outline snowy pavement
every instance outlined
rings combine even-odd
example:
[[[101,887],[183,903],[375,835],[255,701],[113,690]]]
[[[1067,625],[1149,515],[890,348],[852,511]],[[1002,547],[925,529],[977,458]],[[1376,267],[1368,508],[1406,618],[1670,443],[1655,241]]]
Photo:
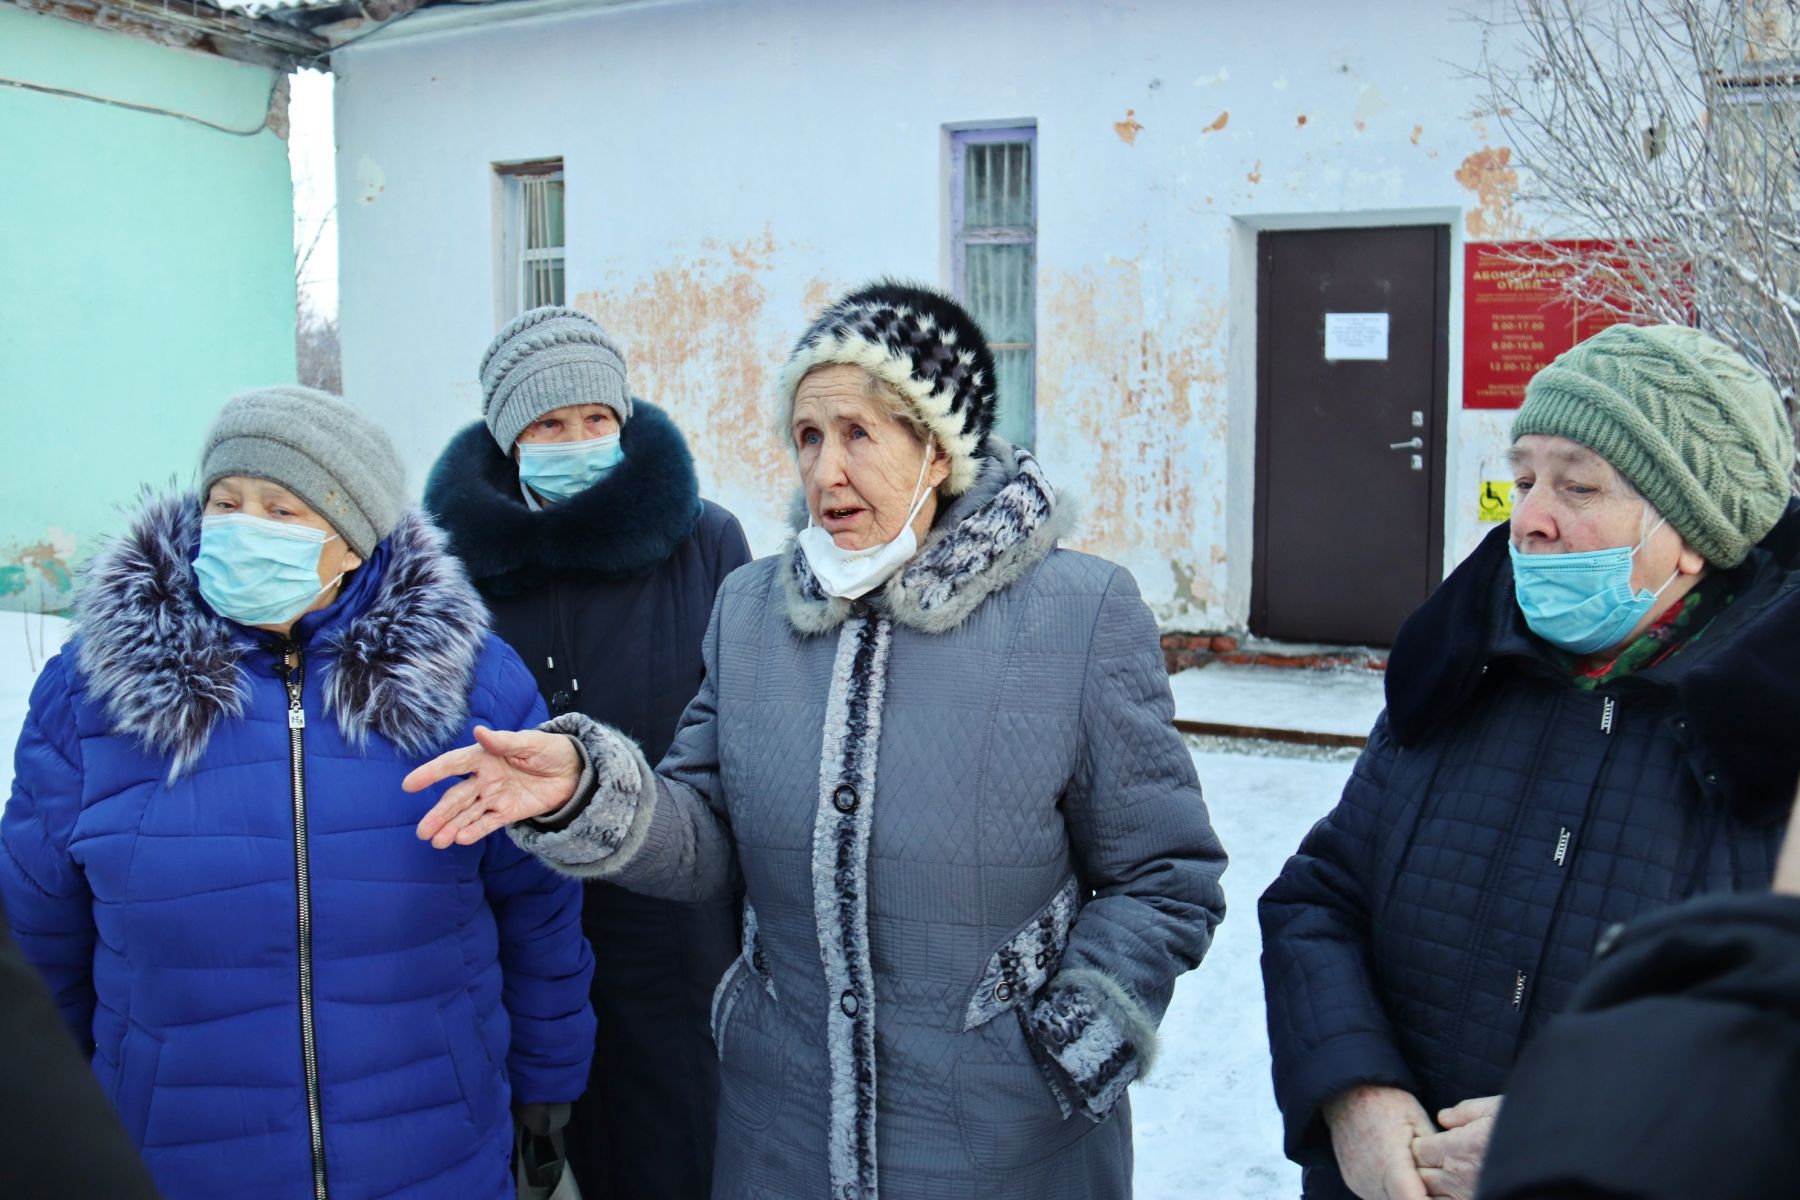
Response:
[[[1150,1079],[1133,1086],[1137,1200],[1224,1200],[1295,1197],[1299,1189],[1298,1170],[1281,1155],[1279,1121],[1271,1093],[1260,971],[1256,901],[1308,828],[1333,805],[1350,771],[1349,755],[1298,757],[1207,748],[1194,754],[1211,815],[1232,860],[1224,879],[1230,910],[1203,965],[1180,982],[1162,1027],[1160,1060]],[[1203,720],[1365,733],[1379,704],[1379,675],[1373,693],[1361,673],[1240,668],[1214,665],[1178,675],[1178,693],[1228,715]],[[57,619],[0,612],[0,796],[10,793],[13,750],[35,673],[62,642],[68,626]]]
[[[1384,673],[1360,668],[1312,669],[1216,663],[1185,670],[1171,677],[1178,718],[1220,724],[1362,736],[1368,733],[1384,703]]]
[[[1299,1170],[1282,1156],[1280,1124],[1272,1093],[1259,961],[1261,946],[1255,903],[1310,826],[1334,804],[1353,766],[1348,754],[1334,761],[1206,750],[1193,755],[1214,825],[1232,860],[1223,880],[1229,909],[1204,963],[1180,981],[1162,1026],[1159,1062],[1150,1079],[1133,1087],[1137,1200],[1226,1200],[1299,1196]],[[1282,673],[1311,678],[1327,673],[1294,671]]]

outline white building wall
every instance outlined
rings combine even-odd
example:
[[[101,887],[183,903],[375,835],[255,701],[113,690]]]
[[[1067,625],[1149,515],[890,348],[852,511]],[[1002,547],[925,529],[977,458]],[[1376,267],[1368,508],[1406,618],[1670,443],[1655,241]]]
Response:
[[[1452,64],[1476,61],[1479,30],[1439,0],[1298,0],[1249,6],[1230,0],[1140,0],[1136,3],[936,0],[848,5],[827,0],[722,0],[551,7],[526,1],[499,9],[434,9],[335,56],[344,375],[347,392],[395,431],[418,486],[451,431],[478,415],[477,362],[496,328],[496,161],[562,156],[567,176],[569,295],[623,342],[635,391],[672,410],[693,441],[705,492],[740,515],[758,554],[776,549],[795,482],[788,452],[771,430],[769,393],[780,362],[809,317],[839,291],[885,272],[949,285],[946,125],[1035,121],[1038,131],[1038,450],[1054,482],[1080,497],[1087,515],[1076,544],[1127,564],[1168,630],[1238,630],[1249,612],[1255,394],[1255,233],[1258,229],[1433,222],[1452,229],[1446,557],[1452,564],[1478,541],[1477,486],[1500,465],[1509,413],[1464,412],[1460,388],[1463,243],[1523,233],[1496,128]]]

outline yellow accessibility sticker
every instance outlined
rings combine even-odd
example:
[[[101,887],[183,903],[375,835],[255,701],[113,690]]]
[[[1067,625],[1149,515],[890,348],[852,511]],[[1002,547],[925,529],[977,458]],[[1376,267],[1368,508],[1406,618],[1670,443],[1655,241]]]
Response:
[[[1513,484],[1510,480],[1493,481],[1489,480],[1481,483],[1478,507],[1480,521],[1486,523],[1496,523],[1509,520],[1512,514]]]

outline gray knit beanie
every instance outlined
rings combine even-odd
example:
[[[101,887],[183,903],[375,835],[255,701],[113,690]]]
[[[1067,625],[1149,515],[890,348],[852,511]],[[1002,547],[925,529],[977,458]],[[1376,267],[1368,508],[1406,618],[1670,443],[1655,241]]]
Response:
[[[593,403],[611,407],[622,427],[630,418],[632,405],[623,354],[592,318],[572,308],[548,306],[527,311],[507,324],[488,347],[478,370],[483,391],[483,417],[500,448],[509,454],[521,433],[544,413],[569,405]]]
[[[201,469],[203,498],[217,480],[230,475],[253,476],[283,485],[330,522],[355,552],[366,559],[393,528],[404,508],[404,470],[390,438],[380,427],[333,395],[302,386],[277,386],[241,393],[227,402],[204,440]]]
[[[1704,332],[1676,325],[1638,326],[1613,325],[1567,351],[1533,377],[1512,428],[1513,440],[1530,433],[1563,436],[1590,448],[1618,469],[1706,561],[1724,567],[1736,566],[1773,528],[1789,503],[1795,459],[1793,432],[1779,397],[1768,379],[1740,354]]]

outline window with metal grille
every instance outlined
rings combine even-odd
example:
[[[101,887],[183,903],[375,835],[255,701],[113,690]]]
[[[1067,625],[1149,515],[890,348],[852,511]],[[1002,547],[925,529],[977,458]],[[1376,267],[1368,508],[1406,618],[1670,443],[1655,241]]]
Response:
[[[502,188],[501,282],[500,315],[503,321],[534,307],[565,303],[565,185],[561,158],[495,166]]]
[[[1034,434],[1036,233],[1034,127],[951,131],[950,179],[953,289],[986,334],[996,359],[998,402],[995,433],[1018,445],[1031,446]]]

